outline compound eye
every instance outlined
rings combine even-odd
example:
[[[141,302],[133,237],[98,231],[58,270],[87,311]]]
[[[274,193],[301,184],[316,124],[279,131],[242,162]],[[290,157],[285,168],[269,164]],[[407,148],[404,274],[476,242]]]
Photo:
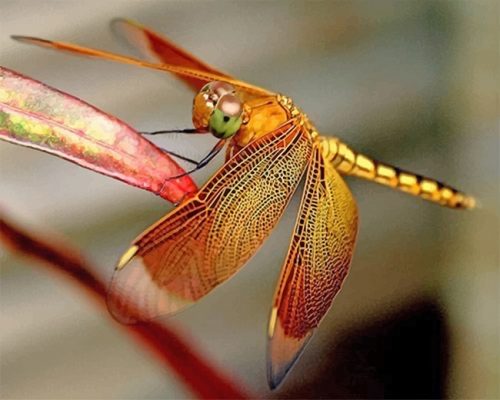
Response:
[[[235,95],[236,91],[234,87],[228,83],[221,81],[214,81],[206,84],[201,90],[201,92],[206,93],[211,100],[216,101],[220,99],[223,95],[227,94],[231,94]]]
[[[222,96],[216,105],[216,109],[221,110],[225,116],[232,117],[237,117],[241,116],[243,110],[243,106],[241,100],[233,94],[227,94]]]
[[[233,94],[224,94],[219,100],[210,118],[209,127],[211,132],[217,137],[226,139],[234,135],[239,129],[242,123],[242,118],[243,106],[241,100]]]
[[[213,131],[210,126],[210,118],[220,103],[220,107],[227,108],[230,116],[236,116],[235,107],[230,105],[231,102],[239,103],[241,109],[241,102],[236,97],[236,100],[230,101],[230,99],[235,98],[236,92],[234,86],[222,81],[214,81],[206,84],[202,88],[196,95],[193,101],[193,123],[196,129],[204,132],[208,128]],[[221,102],[222,99],[229,95],[232,96]]]
[[[231,85],[225,82],[220,81],[216,81],[211,83],[211,90],[218,98],[222,98],[225,94],[235,94],[235,88]]]

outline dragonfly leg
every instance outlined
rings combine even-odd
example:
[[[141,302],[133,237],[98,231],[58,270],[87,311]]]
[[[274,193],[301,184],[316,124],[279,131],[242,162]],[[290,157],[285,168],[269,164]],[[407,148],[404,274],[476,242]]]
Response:
[[[199,162],[190,158],[183,156],[169,150],[167,150],[163,148],[161,148],[162,151],[167,154],[175,157],[182,160],[190,163],[194,165],[199,165]]]
[[[220,151],[223,147],[226,141],[225,139],[220,139],[216,144],[204,158],[198,162],[193,162],[197,165],[194,168],[182,174],[173,177],[168,179],[171,180],[176,179],[190,174],[202,168],[208,164]]]
[[[191,134],[202,133],[197,130],[193,128],[186,128],[188,129],[177,130],[179,129],[173,130],[164,130],[148,132],[146,131],[140,132],[141,134],[146,135],[156,135],[163,134],[178,133]]]
[[[187,128],[189,129],[175,130],[165,130],[148,132],[144,131],[139,133],[145,135],[154,135],[174,133],[180,133],[189,134],[200,133],[195,129]],[[170,155],[195,165],[199,165],[199,162],[189,158],[180,155],[174,152],[161,148],[162,151]]]
[[[474,198],[463,193],[446,184],[440,182],[431,178],[426,177],[377,161],[366,156],[355,152],[337,138],[330,138],[322,137],[320,138],[323,155],[342,174],[361,178],[384,185],[439,204],[447,207],[459,209],[469,209],[474,208],[476,203]]]

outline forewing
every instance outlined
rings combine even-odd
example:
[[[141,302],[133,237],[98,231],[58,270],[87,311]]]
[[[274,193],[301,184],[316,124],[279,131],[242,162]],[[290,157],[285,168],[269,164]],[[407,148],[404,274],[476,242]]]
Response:
[[[196,191],[196,186],[189,176],[174,179],[170,178],[183,174],[184,170],[166,154],[125,123],[68,94],[64,93],[10,70],[0,67],[0,139],[24,146],[34,148],[66,159],[84,167],[115,178],[137,187],[153,192],[172,202],[178,202],[188,193]]]
[[[315,144],[312,161],[308,168],[305,189],[288,254],[281,275],[271,314],[269,327],[268,376],[270,385],[273,389],[281,382],[331,305],[347,274],[353,253],[357,231],[357,210],[355,202],[346,184],[331,164],[327,163],[322,156],[320,148]]]
[[[127,64],[150,69],[172,73],[180,77],[192,79],[207,83],[208,82],[221,80],[221,76],[213,73],[188,67],[163,63],[157,64],[122,55],[120,55],[105,51],[81,46],[69,43],[53,41],[34,37],[22,36],[13,35],[12,38],[20,42],[38,46],[71,53],[89,57],[93,57]],[[262,88],[234,79],[227,77],[222,77],[223,80],[244,91],[251,94],[260,96],[271,95],[272,93]]]
[[[116,19],[112,21],[113,31],[123,38],[136,49],[148,60],[168,64],[191,68],[196,70],[210,73],[219,76],[221,81],[225,78],[231,78],[229,75],[210,66],[185,50],[179,47],[166,38],[134,21],[123,19]],[[185,76],[179,77],[192,88],[197,92],[206,84],[206,80]]]
[[[312,145],[308,134],[294,119],[245,147],[225,164],[205,186],[195,196],[184,202],[138,238],[119,263],[112,281],[108,302],[111,313],[122,322],[151,319],[159,315],[171,314],[195,302],[234,274],[255,252],[279,220],[305,169],[312,152]]]

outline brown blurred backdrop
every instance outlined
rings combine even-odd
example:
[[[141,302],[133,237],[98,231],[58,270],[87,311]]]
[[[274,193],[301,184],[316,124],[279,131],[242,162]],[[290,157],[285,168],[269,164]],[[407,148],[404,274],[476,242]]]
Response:
[[[451,211],[368,183],[349,180],[360,209],[360,234],[351,273],[341,294],[297,365],[278,392],[269,394],[265,377],[265,332],[274,287],[290,236],[297,206],[296,200],[270,239],[239,275],[192,308],[169,320],[208,356],[261,397],[409,397],[500,398],[499,275],[498,187],[499,181],[499,3],[495,1],[412,1],[238,2],[94,1],[80,2],[4,0],[0,2],[0,63],[81,98],[143,130],[190,126],[191,93],[171,77],[149,71],[45,51],[10,41],[8,34],[34,35],[124,52],[106,26],[113,16],[129,17],[162,32],[203,59],[243,79],[289,95],[309,114],[322,132],[338,136],[357,149],[382,160],[442,180],[477,196],[483,207],[472,212]],[[0,249],[1,272],[0,293],[0,391],[2,398],[190,398],[190,394],[146,354],[116,330],[107,315],[97,312],[84,296],[67,283]],[[116,259],[136,235],[170,209],[161,199],[41,153],[1,142],[1,210],[32,229],[66,237],[83,250],[108,280]],[[198,159],[211,147],[213,139],[176,136],[156,140],[163,146]],[[223,160],[219,159],[195,177],[202,184]]]

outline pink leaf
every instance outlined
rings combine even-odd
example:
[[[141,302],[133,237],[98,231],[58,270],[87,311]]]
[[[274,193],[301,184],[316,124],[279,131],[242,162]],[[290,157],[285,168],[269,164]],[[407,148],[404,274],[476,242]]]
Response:
[[[179,202],[185,195],[196,191],[197,187],[189,176],[171,179],[185,172],[181,167],[164,152],[125,123],[76,98],[0,66],[0,139],[53,154],[89,169],[115,178],[134,186],[150,191],[172,202]]]

